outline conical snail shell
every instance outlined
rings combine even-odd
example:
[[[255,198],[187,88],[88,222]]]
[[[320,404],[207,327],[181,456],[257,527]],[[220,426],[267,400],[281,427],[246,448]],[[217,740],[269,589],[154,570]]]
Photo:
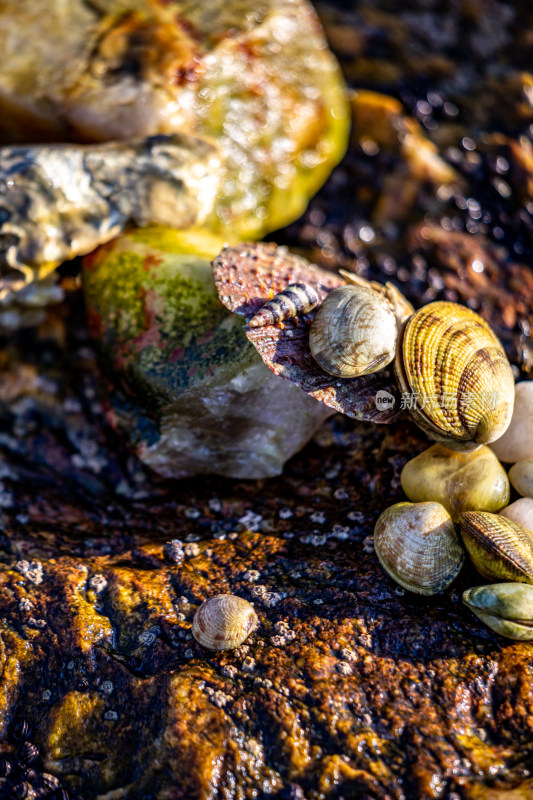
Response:
[[[470,511],[462,514],[459,519],[461,534],[473,564],[480,573],[489,580],[506,580],[533,584],[533,534],[520,524],[500,515],[487,512]]]
[[[412,503],[401,502],[387,509],[380,516],[376,524],[374,534],[374,547],[381,564],[387,573],[400,585],[412,592],[425,595],[430,595],[443,591],[455,578],[461,569],[465,556],[453,523],[450,516],[443,506],[436,502]]]
[[[450,448],[462,449],[494,441],[503,434],[511,420],[514,400],[514,381],[510,365],[499,340],[482,318],[466,307],[449,302],[434,302],[423,307],[408,319],[399,333],[395,370],[402,391],[411,399],[409,408],[416,422],[429,436]]]
[[[397,330],[395,315],[391,303],[384,297],[373,289],[361,286],[342,286],[331,291],[318,309],[310,328],[309,343],[312,355],[321,368],[333,376],[344,378],[350,378],[374,372],[382,369],[394,359]]]
[[[260,327],[278,324],[297,316],[307,314],[319,304],[319,296],[314,287],[309,284],[301,283],[295,283],[288,286],[264,304],[261,308],[248,322],[248,327]]]
[[[192,634],[201,645],[209,649],[218,650],[232,649],[241,645],[258,624],[258,618],[252,605],[244,599],[230,594],[221,594],[205,601],[196,612],[192,624]]]

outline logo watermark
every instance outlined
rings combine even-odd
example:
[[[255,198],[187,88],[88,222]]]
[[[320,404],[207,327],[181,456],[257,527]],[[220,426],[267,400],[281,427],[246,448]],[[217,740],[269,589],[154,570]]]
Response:
[[[396,398],[392,394],[385,390],[379,390],[376,394],[375,398],[375,402],[376,406],[379,410],[388,410],[393,408],[396,402]]]
[[[485,410],[492,410],[496,408],[500,398],[499,393],[496,391],[485,393],[465,392],[457,394],[452,393],[432,394],[423,395],[416,393],[402,392],[400,402],[400,409],[404,410],[421,409],[439,409],[452,411],[459,406],[464,410],[482,405]],[[375,396],[375,406],[382,411],[393,409],[396,403],[396,398],[386,390],[379,390]]]

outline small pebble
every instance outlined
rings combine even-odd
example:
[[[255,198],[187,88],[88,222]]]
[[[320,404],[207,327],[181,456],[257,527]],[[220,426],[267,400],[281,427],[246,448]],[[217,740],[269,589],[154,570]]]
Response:
[[[490,445],[491,449],[502,462],[513,464],[524,459],[533,458],[533,381],[524,381],[516,384],[515,389],[515,401],[513,414],[510,425],[502,437]]]
[[[472,452],[453,451],[439,444],[435,444],[405,464],[401,474],[402,489],[410,500],[415,503],[429,501],[440,502],[456,522],[463,511],[472,510],[496,512],[509,502],[510,494],[509,480],[503,467],[489,447],[483,446]]]
[[[529,458],[515,463],[509,472],[509,478],[513,486],[520,495],[525,498],[533,498],[533,458]]]
[[[500,514],[523,526],[532,531],[533,531],[533,499],[528,497],[524,498],[521,498],[500,511]]]

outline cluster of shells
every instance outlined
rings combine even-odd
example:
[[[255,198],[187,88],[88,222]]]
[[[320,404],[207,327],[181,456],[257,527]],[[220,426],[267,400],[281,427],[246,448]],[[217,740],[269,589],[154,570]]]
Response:
[[[271,325],[282,326],[286,320],[316,312],[309,328],[309,349],[315,361],[324,372],[339,378],[354,378],[381,370],[393,362],[396,378],[414,422],[437,443],[405,464],[400,481],[408,500],[386,509],[377,520],[374,535],[375,550],[382,567],[401,587],[423,596],[445,591],[460,573],[467,553],[476,570],[492,584],[470,588],[462,594],[465,604],[491,629],[513,639],[533,639],[533,382],[514,384],[513,373],[501,343],[486,322],[469,308],[451,302],[433,302],[416,311],[392,284],[380,285],[342,271],[346,284],[330,291],[321,302],[314,287],[305,283],[292,283],[269,300],[248,322],[249,329]],[[225,649],[239,646],[258,623],[253,607],[243,599],[229,594],[208,599],[198,611],[193,622],[193,636],[208,649]],[[510,481],[523,498],[509,506]],[[508,476],[501,462],[514,464]]]
[[[481,620],[499,633],[512,638],[533,639],[533,532],[533,432],[533,425],[524,449],[524,415],[533,417],[533,382],[518,384],[516,405],[513,372],[501,344],[487,323],[468,307],[448,302],[433,302],[416,311],[392,284],[380,285],[342,271],[346,284],[331,291],[321,303],[314,289],[306,284],[291,284],[265,304],[248,323],[249,328],[282,324],[288,319],[316,311],[309,330],[309,349],[320,369],[338,378],[352,378],[379,371],[392,363],[407,408],[418,426],[437,443],[405,465],[401,484],[410,502],[401,502],[383,511],[375,526],[374,547],[383,568],[402,588],[426,596],[446,590],[459,574],[467,553],[474,567],[493,584],[470,589],[463,594],[463,601]],[[529,497],[506,507],[510,498],[509,478],[499,459],[513,465],[509,476],[518,492]]]

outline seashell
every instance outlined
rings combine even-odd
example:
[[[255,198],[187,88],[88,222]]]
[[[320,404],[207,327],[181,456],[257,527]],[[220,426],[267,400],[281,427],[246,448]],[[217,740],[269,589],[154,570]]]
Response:
[[[502,515],[485,512],[471,511],[462,514],[459,521],[462,538],[472,561],[477,570],[489,580],[503,580],[533,583],[533,535],[528,529]]]
[[[178,134],[172,136],[159,136],[131,142],[88,145],[69,144],[4,147],[0,149],[0,194],[2,198],[2,212],[0,216],[0,298],[3,302],[26,282],[45,275],[63,261],[92,251],[99,245],[116,237],[126,225],[167,224],[184,228],[204,223],[213,210],[222,177],[222,160],[216,145],[197,137]]]
[[[372,373],[382,369],[393,360],[395,353],[397,330],[396,318],[391,303],[382,295],[371,288],[353,285],[340,287],[332,290],[326,297],[318,309],[310,328],[309,343],[312,355],[320,367],[328,373],[337,377],[350,378]]]
[[[404,492],[412,502],[435,501],[440,502],[456,521],[462,512],[470,510],[498,511],[509,502],[510,492],[509,482],[506,472],[490,448],[484,445],[472,452],[462,452],[451,450],[440,444],[435,444],[405,464],[401,473],[401,483]]]
[[[165,544],[163,548],[163,554],[166,560],[171,563],[180,563],[185,558],[185,553],[182,540],[174,539]]]
[[[501,516],[503,516],[521,525],[533,533],[533,499],[529,498],[520,498],[504,508],[499,512]]]
[[[61,786],[61,782],[56,776],[49,773],[42,773],[41,778],[44,787],[45,787],[51,792],[57,789]]]
[[[392,305],[397,321],[398,327],[408,318],[413,314],[415,310],[413,306],[395,286],[388,281],[384,285],[375,281],[369,281],[351,272],[340,269],[339,274],[352,285],[360,286],[373,289],[379,293]]]
[[[277,294],[262,307],[248,322],[248,327],[259,327],[281,323],[285,320],[301,315],[305,315],[315,308],[319,302],[319,297],[313,286],[303,283],[295,283],[289,285],[282,291]]]
[[[509,472],[509,479],[512,485],[522,497],[533,498],[533,457],[514,463]]]
[[[414,420],[430,437],[452,449],[471,449],[476,445],[492,442],[503,434],[511,420],[514,398],[514,382],[511,368],[501,344],[491,329],[481,317],[466,307],[454,303],[434,302],[423,307],[408,319],[399,333],[395,370],[397,378]]]
[[[192,626],[192,634],[201,645],[209,649],[218,650],[233,649],[242,644],[248,636],[258,625],[258,618],[252,605],[244,599],[230,594],[221,594],[205,601],[194,615]]]
[[[441,504],[434,502],[427,502],[415,504],[404,502],[394,505],[383,512],[376,523],[374,535],[374,547],[381,564],[387,573],[399,584],[410,591],[418,594],[431,595],[445,590],[457,576],[463,564],[465,555],[450,515]]]
[[[480,620],[497,633],[508,638],[520,640],[533,640],[533,587],[522,583],[501,583],[485,586],[479,586],[464,591],[462,599],[465,604]]]

